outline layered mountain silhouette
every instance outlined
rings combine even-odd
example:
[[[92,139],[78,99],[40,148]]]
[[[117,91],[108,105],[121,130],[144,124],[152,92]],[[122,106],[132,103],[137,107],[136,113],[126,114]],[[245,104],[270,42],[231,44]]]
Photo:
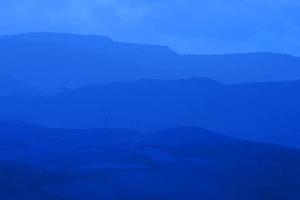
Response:
[[[167,79],[189,78],[197,76],[210,78],[227,83],[253,82],[260,81],[282,81],[300,79],[300,59],[289,55],[265,53],[233,54],[229,55],[180,55],[166,47],[162,46],[136,44],[116,42],[107,37],[82,35],[50,33],[31,33],[22,35],[0,36],[0,60],[1,72],[13,75],[18,79],[24,81],[41,89],[54,92],[59,88],[65,87],[72,88],[89,84],[103,83],[115,81],[119,81],[132,80],[144,78]]]
[[[218,200],[283,200],[293,200],[300,199],[300,127],[298,119],[300,115],[300,58],[288,55],[271,53],[230,54],[226,55],[181,55],[164,46],[124,43],[102,36],[48,33],[31,33],[0,37],[0,199],[11,200],[80,200],[92,199],[119,200],[197,200],[201,199]]]
[[[0,125],[0,133],[1,141],[11,145],[20,144],[19,148],[0,150],[0,196],[7,199],[35,199],[48,200],[65,199],[80,200],[88,197],[92,199],[149,199],[153,200],[162,199],[171,199],[175,200],[188,199],[194,200],[202,198],[216,200],[220,199],[231,200],[243,199],[247,200],[256,199],[260,200],[271,199],[297,199],[300,195],[299,191],[300,163],[300,154],[299,150],[261,143],[252,142],[228,137],[199,128],[177,128],[152,132],[141,132],[117,129],[83,130],[51,129],[20,122],[2,121]]]
[[[239,84],[227,85],[209,79],[197,78],[166,81],[162,80],[148,79],[130,82],[119,82],[107,84],[93,85],[59,93],[55,95],[34,98],[30,97],[0,97],[0,118],[33,122],[52,127],[65,128],[123,128],[143,130],[156,130],[181,126],[195,126],[217,131],[228,135],[255,140],[299,147],[300,135],[300,127],[297,119],[300,114],[299,106],[300,100],[300,81]]]

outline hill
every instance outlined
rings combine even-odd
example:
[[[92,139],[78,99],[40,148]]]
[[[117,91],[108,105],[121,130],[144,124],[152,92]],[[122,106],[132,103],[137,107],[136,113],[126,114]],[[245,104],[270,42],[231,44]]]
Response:
[[[113,129],[91,130],[74,130],[50,129],[19,122],[6,122],[0,122],[0,134],[1,140],[8,144],[16,144],[21,141],[27,145],[21,145],[19,149],[8,149],[0,151],[0,167],[1,171],[0,176],[0,185],[5,185],[5,190],[1,187],[0,196],[15,199],[27,198],[48,199],[71,199],[78,200],[85,199],[87,195],[92,199],[171,199],[178,200],[186,198],[193,200],[202,198],[215,200],[220,199],[236,200],[241,199],[249,200],[254,199],[262,200],[269,199],[297,199],[300,195],[298,190],[300,173],[299,167],[300,161],[300,154],[299,150],[268,144],[252,142],[228,137],[199,128],[178,128],[145,133],[127,130]]]
[[[130,82],[120,82],[82,87],[77,89],[63,92],[56,95],[34,98],[22,97],[0,97],[0,119],[6,119],[29,121],[52,127],[65,128],[123,128],[145,130],[156,130],[182,126],[191,126],[202,127],[236,137],[298,147],[300,143],[300,127],[296,117],[300,115],[299,105],[300,101],[300,81],[241,84],[226,85],[209,79],[194,78],[168,81],[149,79]]]

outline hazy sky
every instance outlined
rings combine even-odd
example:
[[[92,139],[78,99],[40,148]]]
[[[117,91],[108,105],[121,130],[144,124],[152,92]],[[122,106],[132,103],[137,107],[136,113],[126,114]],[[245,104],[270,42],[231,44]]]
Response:
[[[109,36],[116,40],[134,42],[161,44],[168,45],[181,52],[196,53],[219,53],[265,51],[288,53],[300,55],[300,0],[295,0],[0,0],[0,30],[1,34],[28,32],[66,32],[90,34],[100,34]]]

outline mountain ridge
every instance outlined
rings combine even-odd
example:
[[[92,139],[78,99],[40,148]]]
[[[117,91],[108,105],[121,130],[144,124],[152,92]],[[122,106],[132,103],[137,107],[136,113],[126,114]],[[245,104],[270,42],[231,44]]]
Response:
[[[98,36],[52,33],[33,33],[10,36],[0,36],[0,64],[2,67],[1,72],[9,74],[40,89],[49,90],[56,92],[58,87],[65,87],[74,88],[86,85],[112,82],[119,81],[129,81],[146,78],[161,79],[177,79],[197,77],[205,77],[226,83],[236,83],[270,81],[283,81],[300,79],[300,58],[284,54],[266,53],[233,54],[223,55],[181,55],[165,46],[117,42],[105,36]]]

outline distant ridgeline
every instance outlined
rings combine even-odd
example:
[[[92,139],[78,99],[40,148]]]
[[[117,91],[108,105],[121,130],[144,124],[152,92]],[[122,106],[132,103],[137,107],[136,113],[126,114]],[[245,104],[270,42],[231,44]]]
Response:
[[[104,83],[114,81],[123,81],[134,80],[143,78],[172,79],[198,77],[206,77],[226,83],[256,82],[259,81],[282,81],[300,79],[300,59],[292,56],[279,54],[265,53],[234,54],[226,55],[180,55],[166,47],[162,46],[147,45],[116,42],[107,37],[99,36],[47,33],[31,33],[27,34],[4,36],[0,36],[0,64],[1,68],[0,72],[14,76],[16,79],[24,81],[40,89],[50,91],[57,91],[57,88],[72,88],[89,84]]]

